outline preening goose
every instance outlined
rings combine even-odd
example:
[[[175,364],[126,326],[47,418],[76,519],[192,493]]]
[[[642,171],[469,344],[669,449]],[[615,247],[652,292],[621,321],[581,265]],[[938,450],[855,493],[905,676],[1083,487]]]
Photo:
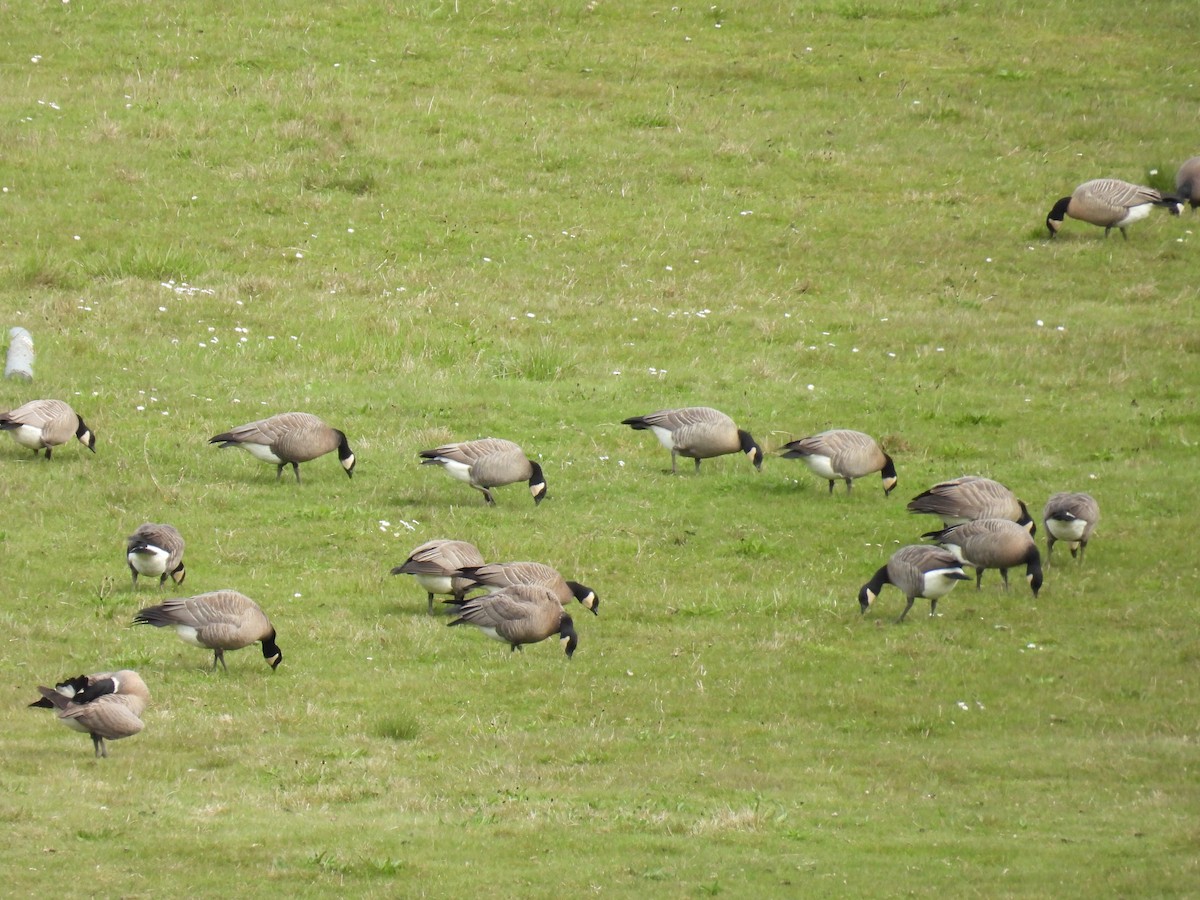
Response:
[[[597,615],[600,599],[594,590],[578,582],[566,580],[554,567],[540,563],[520,561],[516,562],[484,564],[459,568],[457,574],[470,581],[472,585],[484,587],[491,593],[516,585],[536,585],[550,589],[564,607],[575,600]]]
[[[962,568],[962,563],[951,551],[928,545],[909,545],[896,550],[885,565],[878,569],[870,581],[862,586],[859,593],[860,610],[864,615],[880,593],[885,584],[892,584],[905,594],[907,603],[897,622],[902,622],[918,597],[927,598],[931,601],[930,616],[935,615],[938,601],[952,590],[958,581],[968,579]]]
[[[208,443],[219,444],[221,448],[239,447],[246,450],[254,457],[277,466],[277,482],[286,464],[292,466],[297,483],[301,482],[298,465],[336,450],[341,464],[347,475],[352,478],[356,460],[344,433],[329,426],[315,415],[301,412],[288,412],[246,424],[210,438]]]
[[[964,476],[937,484],[912,499],[907,505],[907,510],[914,513],[940,516],[945,526],[986,518],[1010,519],[1027,529],[1031,535],[1036,533],[1036,526],[1025,503],[1004,485],[990,479],[974,476]]]
[[[836,479],[845,480],[848,494],[851,490],[853,480],[880,471],[886,497],[894,489],[898,481],[894,462],[888,454],[884,453],[874,438],[862,432],[842,429],[824,431],[814,435],[787,443],[782,454],[783,458],[801,460],[817,475],[828,480],[829,492],[833,493]]]
[[[513,585],[497,592],[470,598],[458,604],[458,618],[448,622],[449,626],[471,624],[493,639],[508,643],[513,650],[519,649],[522,645],[539,642],[553,635],[558,635],[568,658],[572,656],[579,642],[572,619],[564,610],[558,598],[550,589],[535,585]]]
[[[214,651],[213,671],[219,663],[227,671],[224,655],[225,650],[237,650],[261,640],[263,656],[274,669],[282,662],[282,654],[276,642],[276,630],[257,602],[234,590],[220,590],[190,597],[167,600],[163,604],[143,609],[134,617],[133,624],[147,624],[156,627],[174,627],[180,639],[189,644]]]
[[[1081,492],[1061,492],[1051,495],[1043,509],[1043,519],[1047,534],[1047,564],[1050,560],[1054,544],[1060,540],[1067,542],[1072,556],[1077,557],[1081,563],[1088,543],[1100,517],[1098,502],[1089,494]]]
[[[1105,178],[1092,180],[1079,185],[1072,194],[1057,201],[1047,216],[1046,224],[1052,238],[1056,235],[1066,216],[1105,228],[1105,238],[1114,226],[1128,239],[1127,226],[1147,217],[1154,206],[1164,206],[1174,215],[1179,215],[1183,204],[1171,197],[1164,198],[1157,190],[1116,179]]]
[[[186,575],[183,559],[184,541],[179,531],[170,524],[145,523],[127,538],[126,557],[132,575],[132,588],[136,589],[138,576],[158,577],[160,588],[169,575],[176,584],[182,584]]]
[[[1008,569],[1022,564],[1026,566],[1026,578],[1036,599],[1043,581],[1040,555],[1032,537],[1025,528],[1007,519],[992,518],[975,520],[922,535],[935,541],[961,561],[976,568],[977,590],[981,585],[983,572],[989,568],[998,568],[1006,591],[1008,588]]]
[[[496,504],[490,489],[526,480],[536,506],[547,496],[547,485],[541,466],[528,458],[519,445],[505,439],[485,438],[477,440],[448,444],[429,450],[420,451],[421,465],[440,465],[451,477],[464,482],[482,493],[488,506]]]
[[[414,576],[418,584],[427,591],[428,612],[432,614],[434,594],[449,594],[459,601],[476,585],[471,579],[453,574],[459,567],[481,565],[485,562],[478,549],[471,542],[439,539],[427,542],[415,548],[405,562],[391,570],[392,575],[406,574]]]
[[[150,699],[148,688],[136,671],[122,670],[115,672],[78,676],[59,683],[54,689],[38,686],[41,698],[29,706],[55,709],[59,721],[71,729],[87,733],[91,736],[96,758],[108,757],[105,740],[117,740],[138,734],[144,727],[141,717]]]
[[[94,453],[96,437],[88,428],[81,417],[65,402],[52,399],[32,400],[9,412],[0,413],[0,429],[9,432],[18,444],[33,450],[35,457],[43,447],[47,461],[51,458],[53,448],[64,444],[73,436]]]
[[[671,453],[672,473],[676,473],[676,457],[681,456],[693,459],[698,472],[702,460],[738,452],[744,452],[757,469],[762,470],[763,452],[749,432],[738,428],[732,418],[718,410],[707,407],[688,407],[658,411],[646,415],[627,418],[621,421],[635,430],[650,430]]]

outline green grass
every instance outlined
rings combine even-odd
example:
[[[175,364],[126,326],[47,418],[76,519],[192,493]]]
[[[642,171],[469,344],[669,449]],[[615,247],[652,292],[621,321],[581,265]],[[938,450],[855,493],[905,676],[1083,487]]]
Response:
[[[1198,877],[1196,550],[1197,339],[1194,214],[1151,216],[1123,240],[1071,219],[1052,243],[1042,224],[1053,201],[1093,176],[1158,183],[1195,152],[1193,4],[1160,2],[1149,16],[1123,5],[842,2],[676,7],[625,2],[360,6],[72,3],[7,4],[0,151],[0,328],[26,326],[37,345],[34,385],[0,381],[0,409],[40,395],[70,400],[99,435],[95,457],[73,443],[47,463],[0,442],[5,762],[0,807],[12,835],[0,853],[12,895],[218,895],[238,884],[267,895],[728,896],[1190,896]],[[1105,514],[1083,568],[1057,556],[1036,603],[1018,578],[1005,596],[994,573],[894,626],[903,602],[891,588],[860,618],[856,592],[893,549],[933,526],[902,507],[930,483],[967,472],[1009,483],[1037,511],[1054,490],[1090,490]],[[552,641],[519,653],[425,615],[424,591],[387,571],[420,542],[440,535],[472,540],[490,560],[542,560],[600,592],[600,617],[575,613],[582,643],[569,664]],[[130,593],[122,539],[145,520],[173,522],[187,537],[188,592],[237,587],[271,613],[287,660],[273,673],[255,648],[230,655],[228,676],[166,632],[125,627],[153,590]],[[887,500],[873,478],[833,495],[800,465],[770,457],[760,475],[737,456],[670,478],[668,453],[621,418],[692,403],[726,409],[768,449],[830,426],[875,433],[896,458],[901,487]],[[93,761],[89,741],[25,705],[58,676],[135,666],[154,693],[145,731]],[[219,430],[290,408],[314,412],[347,433],[360,463],[349,481],[331,457],[305,464],[299,487],[246,455],[205,445]],[[497,491],[498,506],[416,461],[418,449],[489,434],[516,439],[545,466],[550,498],[536,509],[521,485]]]

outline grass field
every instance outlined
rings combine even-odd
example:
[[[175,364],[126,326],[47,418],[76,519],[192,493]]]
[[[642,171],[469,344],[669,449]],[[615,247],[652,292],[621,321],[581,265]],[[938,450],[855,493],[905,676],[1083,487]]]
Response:
[[[1086,179],[1109,176],[1169,188],[1176,165],[1200,151],[1194,2],[1112,3],[829,2],[675,6],[629,2],[313,4],[0,2],[7,26],[0,42],[0,329],[27,327],[37,347],[34,384],[0,381],[0,410],[43,396],[70,401],[98,436],[95,456],[73,441],[47,462],[0,440],[4,759],[0,808],[11,833],[0,853],[8,896],[281,896],[564,896],[1193,896],[1200,881],[1200,637],[1191,607],[1197,591],[1197,216],[1156,214],[1121,237],[1070,219],[1052,242],[1043,223],[1052,203]],[[1083,567],[1059,547],[1036,601],[1017,572],[1007,595],[994,572],[894,625],[904,600],[892,587],[861,617],[856,593],[894,549],[937,524],[903,506],[932,483],[969,472],[1009,484],[1036,512],[1055,490],[1089,490],[1104,513]],[[472,540],[490,560],[542,560],[600,592],[600,616],[574,611],[581,643],[569,662],[552,640],[519,653],[425,613],[424,591],[388,570],[435,536]],[[255,648],[230,654],[228,675],[166,631],[127,627],[135,611],[170,593],[130,589],[123,539],[145,520],[173,522],[187,538],[185,594],[236,587],[271,614],[286,661],[273,672]],[[25,704],[63,675],[135,667],[154,694],[144,731],[93,760],[90,742]],[[291,409],[311,411],[347,433],[359,464],[349,480],[331,456],[302,465],[303,483],[206,438],[244,422]],[[724,409],[770,452],[761,474],[736,455],[670,477],[668,452],[620,419],[686,404]],[[536,508],[522,484],[497,490],[497,506],[417,461],[418,450],[487,434],[516,440],[545,467],[550,497]],[[895,458],[901,485],[886,499],[875,476],[833,494],[801,465],[772,455],[785,442],[832,426],[872,432]]]

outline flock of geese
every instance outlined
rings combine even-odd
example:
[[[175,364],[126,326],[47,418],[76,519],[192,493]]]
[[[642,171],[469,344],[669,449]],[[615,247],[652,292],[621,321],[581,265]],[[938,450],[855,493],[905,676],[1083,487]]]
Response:
[[[968,475],[935,485],[909,501],[908,510],[941,518],[942,528],[922,535],[934,543],[905,546],[896,551],[859,591],[860,610],[865,614],[888,583],[906,596],[902,622],[918,597],[931,600],[930,615],[936,615],[937,603],[974,567],[978,590],[985,570],[997,568],[1007,590],[1009,569],[1022,565],[1035,597],[1042,584],[1041,556],[1034,541],[1036,527],[1025,503],[998,481]],[[596,591],[538,562],[488,563],[475,545],[463,540],[433,540],[418,546],[391,574],[411,576],[427,592],[427,611],[432,614],[435,594],[456,608],[450,626],[470,625],[515,650],[557,635],[569,659],[580,642],[568,607],[575,602],[597,615],[601,601]],[[226,668],[225,653],[259,643],[265,660],[275,669],[283,660],[274,625],[258,604],[234,589],[170,599],[138,611],[131,624],[174,629],[183,642],[213,652],[212,668]],[[91,735],[96,757],[108,756],[105,742],[139,734],[150,692],[136,671],[84,674],[38,690],[42,697],[30,705],[55,709],[62,724]],[[240,426],[209,439],[221,448],[238,447],[277,468],[277,481],[288,464],[300,482],[299,464],[336,451],[345,474],[352,477],[356,461],[345,434],[310,414],[292,411]],[[674,474],[678,457],[693,459],[697,472],[703,460],[741,452],[760,470],[765,454],[752,435],[723,412],[707,407],[686,407],[627,418],[621,424],[652,433],[670,454]],[[525,481],[536,505],[548,494],[543,469],[511,441],[487,438],[441,446],[418,454],[423,465],[436,465],[481,493],[486,504],[495,505],[493,489]],[[855,430],[833,429],[784,444],[780,456],[801,461],[833,490],[840,479],[850,493],[855,480],[879,472],[886,497],[899,483],[894,462],[873,437]],[[0,416],[0,429],[9,432],[20,445],[47,456],[74,437],[95,453],[96,437],[70,405],[58,400],[35,400]],[[181,585],[186,577],[184,536],[169,523],[145,523],[126,539],[126,559],[134,591],[141,576]],[[1052,495],[1043,511],[1048,556],[1056,541],[1066,541],[1080,561],[1099,518],[1099,506],[1088,493],[1065,492]]]
[[[966,476],[938,483],[909,501],[908,511],[940,517],[943,527],[921,535],[931,543],[906,545],[895,551],[859,591],[860,610],[865,615],[888,583],[905,595],[904,621],[917,598],[929,599],[932,617],[939,602],[974,568],[977,590],[987,569],[997,569],[1007,590],[1009,569],[1021,566],[1035,598],[1043,584],[1042,558],[1034,540],[1036,526],[1026,504],[1004,485],[986,477]],[[461,540],[433,540],[418,546],[391,574],[412,576],[427,593],[427,611],[432,613],[435,594],[456,608],[450,626],[471,625],[515,650],[557,635],[568,658],[575,652],[579,638],[567,609],[574,601],[598,615],[600,600],[593,588],[565,578],[551,566],[533,562],[487,563],[475,545]],[[213,652],[212,668],[226,668],[224,653],[258,643],[272,669],[283,661],[273,624],[256,602],[228,588],[141,608],[132,623],[174,629],[183,642]],[[72,677],[51,688],[39,686],[40,699],[29,705],[53,709],[62,724],[90,735],[96,757],[107,757],[106,742],[140,734],[150,691],[136,671],[124,670]],[[1067,217],[1123,233],[1157,206],[1179,215],[1185,203],[1200,207],[1200,155],[1187,160],[1176,173],[1176,196],[1112,178],[1087,181],[1056,202],[1045,220],[1053,238]],[[277,468],[276,481],[289,464],[299,484],[299,465],[335,451],[346,475],[352,477],[356,461],[345,434],[306,412],[289,412],[234,428],[209,439],[221,448],[238,447]],[[702,460],[741,452],[761,471],[765,453],[752,436],[721,411],[707,407],[685,407],[626,418],[621,424],[652,433],[671,454],[671,472],[677,473],[677,457],[692,459],[698,472]],[[548,495],[543,468],[512,441],[487,438],[441,446],[418,453],[422,464],[439,466],[451,477],[480,492],[489,506],[496,488],[525,481],[536,505]],[[802,461],[833,490],[840,479],[850,492],[854,480],[879,472],[886,497],[899,482],[894,462],[871,436],[854,430],[833,429],[785,444],[780,456]],[[94,453],[97,438],[67,402],[44,398],[0,414],[0,427],[20,445],[51,459],[54,450],[74,437]],[[139,576],[184,583],[184,537],[171,524],[145,523],[126,539],[126,559],[136,591]],[[1063,541],[1081,562],[1101,513],[1095,498],[1084,492],[1058,492],[1048,499],[1042,513],[1049,559],[1056,542]]]

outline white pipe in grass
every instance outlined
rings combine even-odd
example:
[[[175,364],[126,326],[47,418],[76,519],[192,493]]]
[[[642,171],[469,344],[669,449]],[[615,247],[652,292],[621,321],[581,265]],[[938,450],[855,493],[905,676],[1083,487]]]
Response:
[[[10,331],[10,342],[8,347],[5,370],[5,378],[33,381],[33,368],[34,354],[33,341],[29,332],[21,327],[13,327]]]

